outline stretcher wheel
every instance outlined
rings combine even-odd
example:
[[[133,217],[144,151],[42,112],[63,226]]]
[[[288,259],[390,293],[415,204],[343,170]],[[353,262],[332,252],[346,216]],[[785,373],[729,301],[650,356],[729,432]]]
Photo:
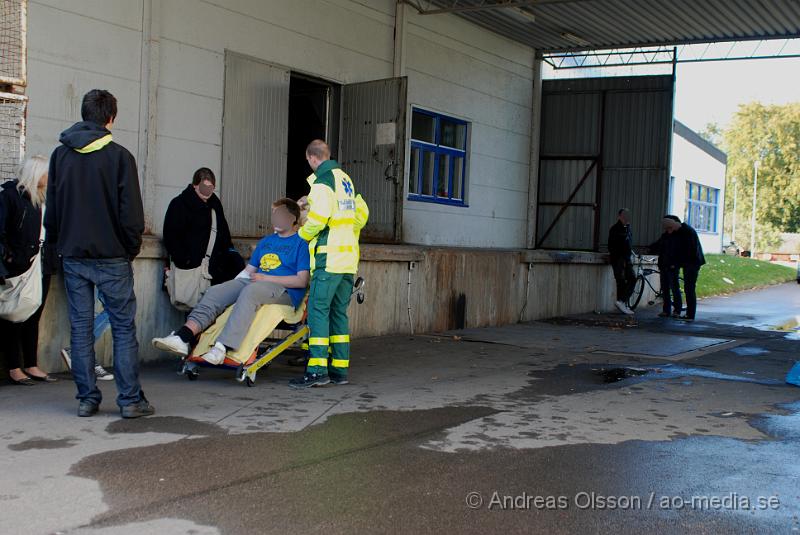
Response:
[[[185,362],[182,367],[182,373],[191,381],[197,380],[199,376],[198,366],[194,363],[190,362]]]
[[[238,382],[242,382],[245,380],[246,372],[244,365],[241,365],[237,368],[235,377]]]
[[[364,291],[365,283],[365,279],[362,277],[358,277],[355,282],[352,293],[356,295],[356,299],[358,304],[363,304],[365,301],[365,289]]]
[[[254,382],[249,376],[245,378],[245,383],[247,386],[248,387],[253,387],[255,383]]]

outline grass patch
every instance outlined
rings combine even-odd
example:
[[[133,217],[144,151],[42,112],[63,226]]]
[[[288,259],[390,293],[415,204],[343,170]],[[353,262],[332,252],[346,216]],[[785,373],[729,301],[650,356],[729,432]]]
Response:
[[[729,256],[719,254],[715,255],[706,255],[706,264],[700,270],[697,286],[697,297],[705,297],[736,292],[748,289],[795,281],[797,274],[794,268],[749,258]]]

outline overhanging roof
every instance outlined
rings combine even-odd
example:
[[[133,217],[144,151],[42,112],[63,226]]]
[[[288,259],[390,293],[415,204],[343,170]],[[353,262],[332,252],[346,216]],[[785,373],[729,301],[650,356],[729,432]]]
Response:
[[[800,37],[800,0],[523,0],[403,0],[424,14],[434,16],[438,13],[452,12],[467,20],[511,39],[545,52],[575,50],[600,49],[758,39],[776,39]]]

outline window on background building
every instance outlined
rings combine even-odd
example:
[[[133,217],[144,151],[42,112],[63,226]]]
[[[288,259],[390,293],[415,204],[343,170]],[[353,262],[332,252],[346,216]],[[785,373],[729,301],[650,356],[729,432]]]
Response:
[[[717,220],[719,204],[719,189],[713,188],[696,183],[687,181],[686,186],[686,210],[685,219],[687,223],[698,231],[704,232],[717,233]]]
[[[467,189],[466,178],[468,122],[431,112],[415,108],[412,111],[411,147],[408,192],[410,200],[462,206],[467,206],[466,193]]]

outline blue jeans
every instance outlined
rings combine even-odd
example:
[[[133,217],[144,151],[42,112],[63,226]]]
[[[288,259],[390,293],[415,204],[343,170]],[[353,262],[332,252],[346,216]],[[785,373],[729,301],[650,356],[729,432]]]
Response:
[[[136,300],[133,288],[133,273],[131,263],[125,259],[96,259],[64,258],[63,263],[64,276],[71,327],[71,346],[72,372],[78,391],[76,398],[81,401],[100,405],[102,398],[101,391],[97,388],[94,368],[96,363],[94,324],[95,287],[101,297],[111,325],[113,344],[114,374],[118,392],[117,404],[121,407],[142,401],[143,395],[139,381],[138,345],[135,326]]]
[[[110,326],[109,318],[104,299],[97,291],[97,297],[104,309],[94,317],[93,330],[95,340],[101,337]]]
[[[671,268],[664,266],[660,266],[660,282],[663,301],[663,312],[666,314],[680,314],[683,307],[681,292],[680,288],[679,271],[680,268],[676,267]]]

